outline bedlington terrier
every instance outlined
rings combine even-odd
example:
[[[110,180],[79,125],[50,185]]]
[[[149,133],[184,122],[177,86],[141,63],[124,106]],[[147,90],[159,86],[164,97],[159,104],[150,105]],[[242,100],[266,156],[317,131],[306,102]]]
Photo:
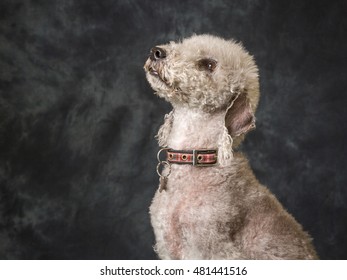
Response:
[[[309,235],[303,231],[302,227],[283,207],[271,192],[257,181],[245,157],[239,152],[234,151],[248,131],[256,127],[254,113],[258,103],[259,95],[258,69],[252,57],[240,44],[209,35],[194,35],[180,42],[157,46],[152,48],[144,67],[148,81],[157,94],[172,104],[173,110],[166,116],[157,136],[159,144],[162,148],[159,153],[157,171],[160,177],[160,186],[150,206],[150,216],[156,239],[155,250],[161,259],[316,259],[317,257]]]

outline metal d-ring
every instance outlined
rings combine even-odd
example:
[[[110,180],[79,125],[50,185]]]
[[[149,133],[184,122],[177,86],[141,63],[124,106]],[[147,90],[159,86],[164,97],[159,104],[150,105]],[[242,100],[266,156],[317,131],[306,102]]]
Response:
[[[171,171],[171,166],[169,162],[165,161],[160,161],[157,166],[156,170],[158,175],[160,175],[158,176],[162,178],[166,178],[170,175]],[[161,164],[164,168],[165,165],[168,166],[169,169],[167,174],[165,175],[162,174],[162,172],[164,169],[160,172],[160,168]]]
[[[159,163],[163,161],[161,159],[160,161],[160,156],[161,152],[165,150],[169,150],[169,148],[162,148],[158,151],[157,155],[157,159]]]

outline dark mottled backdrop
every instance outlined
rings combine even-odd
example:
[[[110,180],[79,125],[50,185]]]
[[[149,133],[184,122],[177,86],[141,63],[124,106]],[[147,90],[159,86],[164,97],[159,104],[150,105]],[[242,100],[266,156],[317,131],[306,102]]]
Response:
[[[268,186],[312,235],[320,257],[324,259],[347,259],[346,119],[347,9],[346,1],[263,1],[257,0],[217,1],[92,0],[32,1],[0,0],[0,259],[156,259],[152,249],[154,238],[148,216],[148,209],[158,181],[155,171],[157,146],[154,136],[170,106],[155,96],[146,82],[142,67],[150,48],[156,44],[178,39],[196,33],[209,33],[242,41],[248,50],[254,54],[260,70],[262,96],[257,114],[257,130],[249,134],[243,147],[260,181]]]

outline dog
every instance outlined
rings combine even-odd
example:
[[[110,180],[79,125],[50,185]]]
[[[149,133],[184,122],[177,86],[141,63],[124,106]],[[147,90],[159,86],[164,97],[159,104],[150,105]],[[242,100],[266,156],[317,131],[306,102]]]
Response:
[[[157,135],[158,142],[161,148],[158,158],[157,171],[160,177],[160,184],[150,207],[150,215],[156,241],[154,248],[160,259],[318,259],[309,234],[302,227],[283,207],[271,192],[257,181],[244,155],[235,151],[247,132],[255,128],[255,112],[259,98],[259,88],[258,69],[253,58],[240,43],[210,35],[194,35],[181,41],[153,47],[144,66],[147,80],[158,96],[163,98],[172,104],[173,110],[166,115]],[[163,155],[167,157],[162,160]]]

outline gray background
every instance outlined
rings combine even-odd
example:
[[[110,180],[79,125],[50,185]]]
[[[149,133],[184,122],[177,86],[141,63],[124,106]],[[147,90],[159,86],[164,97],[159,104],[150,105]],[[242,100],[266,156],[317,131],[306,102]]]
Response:
[[[324,259],[347,259],[346,123],[347,1],[261,1],[253,0],[221,1],[164,1],[154,0],[130,1],[94,0],[36,1],[1,0],[0,8],[0,259],[152,259],[156,257],[152,249],[154,238],[148,216],[148,208],[159,181],[155,172],[157,145],[154,136],[170,106],[155,96],[146,81],[142,67],[151,47],[157,44],[186,37],[194,33],[209,33],[242,41],[247,49],[254,55],[260,70],[261,99],[257,114],[257,129],[249,134],[242,148],[248,157],[259,180],[270,188],[284,205],[311,234],[320,257]]]

